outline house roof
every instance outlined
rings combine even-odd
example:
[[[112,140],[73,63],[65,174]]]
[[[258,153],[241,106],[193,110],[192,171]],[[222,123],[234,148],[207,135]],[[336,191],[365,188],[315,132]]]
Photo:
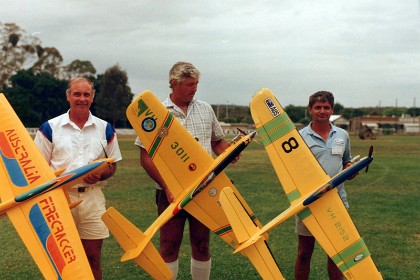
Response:
[[[329,120],[331,121],[329,122],[333,122],[342,117],[340,116],[342,115],[331,115]]]

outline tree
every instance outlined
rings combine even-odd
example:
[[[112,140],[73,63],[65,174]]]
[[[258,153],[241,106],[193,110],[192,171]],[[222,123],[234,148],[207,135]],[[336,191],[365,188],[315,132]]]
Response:
[[[126,116],[126,109],[132,101],[134,95],[128,85],[128,77],[126,72],[120,69],[118,65],[108,68],[105,72],[103,76],[98,77],[99,83],[99,91],[96,95],[96,114],[101,118],[108,121],[115,127],[127,127],[128,124]]]
[[[4,24],[0,22],[0,45],[1,49],[0,64],[0,88],[4,88],[9,85],[9,78],[26,65],[31,64],[30,62],[37,59],[38,52],[40,49],[40,41],[38,37],[26,35],[25,31],[15,24],[13,23],[6,23]]]
[[[11,87],[5,88],[5,95],[24,125],[27,127],[38,127],[44,122],[53,117],[60,115],[68,110],[68,103],[65,96],[65,91],[67,87],[67,81],[55,79],[51,74],[45,72],[39,73],[35,73],[31,70],[20,70],[19,72],[11,77]]]
[[[383,112],[383,115],[388,116],[401,116],[404,112],[405,111],[401,108],[393,107],[387,107],[389,108],[385,108]]]
[[[301,120],[306,118],[306,113],[307,107],[301,106],[300,106],[289,105],[285,107],[284,110],[288,115],[293,122],[297,122]]]
[[[62,64],[63,60],[63,59],[60,53],[57,49],[52,47],[48,47],[43,49],[39,46],[39,53],[38,51],[39,57],[39,58],[34,64],[31,68],[32,68],[35,73],[47,72],[48,73],[55,77],[59,77],[60,75],[61,70],[60,65]]]
[[[416,107],[412,107],[408,108],[406,113],[413,117],[418,116],[420,115],[420,108]]]
[[[63,67],[63,70],[61,78],[68,80],[70,80],[78,76],[93,76],[96,74],[96,70],[92,63],[89,61],[82,61],[77,59],[77,60],[72,61],[69,65]]]
[[[68,66],[62,66],[63,58],[59,51],[53,47],[42,47],[41,42],[38,37],[31,35],[27,35],[24,30],[14,23],[8,23],[4,24],[0,23],[0,46],[2,50],[0,60],[0,89],[10,85],[9,78],[20,70],[27,69],[32,69],[34,73],[46,72],[59,79],[69,80],[77,76],[92,76],[96,74],[96,70],[90,61],[73,60]]]
[[[339,103],[335,103],[334,106],[334,114],[337,115],[341,115],[344,109],[344,106],[343,105]]]

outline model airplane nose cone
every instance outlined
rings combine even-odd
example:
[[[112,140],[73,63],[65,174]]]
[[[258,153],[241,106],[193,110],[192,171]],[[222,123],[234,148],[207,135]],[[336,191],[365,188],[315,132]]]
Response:
[[[254,138],[257,132],[258,131],[253,131],[253,132],[249,134],[249,136],[252,140]]]

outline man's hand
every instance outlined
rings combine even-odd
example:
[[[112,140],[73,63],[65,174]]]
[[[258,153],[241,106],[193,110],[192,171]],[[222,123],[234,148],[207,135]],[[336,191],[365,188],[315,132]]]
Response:
[[[238,161],[240,158],[242,154],[240,154],[234,158],[231,163],[234,164],[237,162],[238,162]]]
[[[343,169],[345,169],[351,166],[352,164],[351,162],[347,162],[347,163],[343,165]],[[356,173],[351,177],[348,178],[348,180],[351,180],[356,177],[359,173],[358,171],[357,173]]]
[[[109,168],[105,170],[102,174],[95,173],[87,176],[83,179],[86,184],[94,184],[100,181],[103,181],[109,178],[115,173],[116,169],[116,163],[114,162],[108,166]]]
[[[101,176],[102,175],[94,173],[96,174],[91,174],[83,178],[83,180],[86,184],[90,184],[88,185],[94,184],[100,181]]]
[[[165,187],[162,187],[165,192],[169,203],[171,203],[175,201],[175,199],[173,195],[170,191],[168,187],[167,189],[166,185]]]

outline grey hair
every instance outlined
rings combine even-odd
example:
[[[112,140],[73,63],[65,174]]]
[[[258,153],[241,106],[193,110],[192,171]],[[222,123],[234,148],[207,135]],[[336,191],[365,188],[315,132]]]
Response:
[[[92,90],[93,96],[95,95],[95,90],[93,82],[89,79],[84,77],[77,77],[72,79],[71,79],[68,84],[66,92],[67,95],[70,95],[70,92],[71,86],[73,82],[82,81],[86,81],[91,86]]]
[[[182,62],[178,62],[173,65],[169,72],[169,78],[170,88],[173,88],[171,83],[174,79],[178,82],[182,82],[185,78],[190,77],[194,78],[198,80],[199,79],[201,74],[200,73],[198,69],[192,64],[188,62],[184,62],[180,61]]]

